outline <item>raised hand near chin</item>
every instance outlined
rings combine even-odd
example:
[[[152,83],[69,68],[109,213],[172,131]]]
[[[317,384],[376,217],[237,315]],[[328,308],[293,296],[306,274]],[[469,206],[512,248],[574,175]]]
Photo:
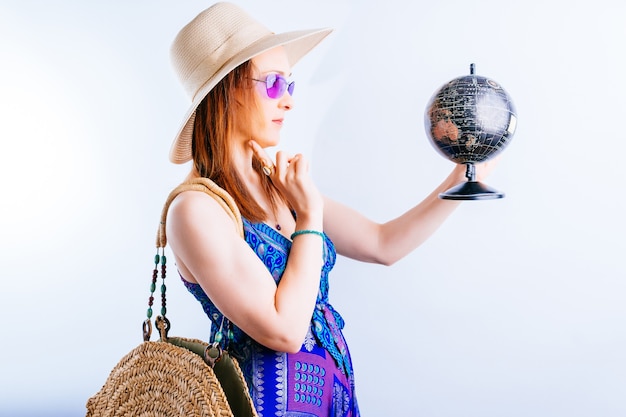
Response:
[[[282,151],[276,153],[275,164],[265,150],[255,141],[251,139],[250,144],[256,158],[260,160],[262,165],[264,174],[268,176],[272,182],[280,191],[298,213],[306,213],[323,209],[323,199],[309,174],[309,162],[302,154],[290,155]]]

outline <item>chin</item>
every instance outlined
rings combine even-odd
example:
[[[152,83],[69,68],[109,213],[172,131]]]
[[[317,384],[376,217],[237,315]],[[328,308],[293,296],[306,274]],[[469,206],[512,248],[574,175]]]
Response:
[[[264,148],[277,146],[280,142],[280,138],[269,138],[265,137],[267,138],[257,138],[255,139],[260,146]]]

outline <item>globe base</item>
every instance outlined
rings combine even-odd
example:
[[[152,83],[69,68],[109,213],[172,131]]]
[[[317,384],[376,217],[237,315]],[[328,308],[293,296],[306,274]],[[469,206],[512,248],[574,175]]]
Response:
[[[444,192],[439,194],[439,199],[456,200],[482,200],[503,198],[505,194],[494,189],[478,181],[467,181],[451,188]]]

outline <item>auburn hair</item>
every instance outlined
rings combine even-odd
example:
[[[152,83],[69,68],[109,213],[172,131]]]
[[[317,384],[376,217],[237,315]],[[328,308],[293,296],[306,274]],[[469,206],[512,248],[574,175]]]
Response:
[[[211,90],[196,109],[192,139],[192,157],[195,168],[199,175],[210,179],[229,193],[235,201],[243,217],[252,222],[260,222],[266,219],[268,214],[252,197],[246,185],[235,168],[232,158],[232,143],[230,139],[236,124],[250,124],[258,108],[256,96],[252,87],[253,66],[251,61],[247,61],[234,69]],[[254,157],[252,163],[253,169],[259,173],[264,191],[268,197],[272,211],[276,208],[277,201],[284,199],[268,177],[262,173],[262,163]]]

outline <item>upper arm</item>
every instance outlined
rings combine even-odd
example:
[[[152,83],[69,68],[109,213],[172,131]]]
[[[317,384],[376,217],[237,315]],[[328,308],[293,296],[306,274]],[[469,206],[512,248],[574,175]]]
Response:
[[[219,310],[234,323],[254,339],[262,343],[266,338],[273,337],[279,330],[274,301],[276,292],[276,283],[261,261],[240,236],[235,228],[232,220],[220,205],[211,197],[201,192],[182,192],[173,202],[169,211],[166,225],[168,241],[176,259],[178,268],[186,279],[192,282],[197,282]]]

